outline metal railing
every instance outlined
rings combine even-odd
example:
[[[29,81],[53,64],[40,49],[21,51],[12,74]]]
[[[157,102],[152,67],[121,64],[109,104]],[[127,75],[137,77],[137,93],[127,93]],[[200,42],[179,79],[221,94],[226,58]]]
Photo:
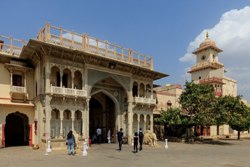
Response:
[[[24,45],[27,43],[23,40],[16,39],[10,36],[11,37],[3,36],[5,35],[0,35],[0,54],[1,52],[7,54],[11,56],[19,57],[20,54]]]
[[[56,94],[65,96],[69,96],[82,97],[87,97],[87,91],[85,90],[79,89],[75,89],[60,87],[52,86],[51,84],[51,92],[49,93],[54,94]]]
[[[97,38],[92,37],[85,34],[78,34],[74,32],[66,30],[60,27],[53,26],[49,24],[46,24],[44,28],[40,30],[38,34],[37,39],[44,42],[47,42],[78,50],[87,52],[100,56],[119,61],[127,63],[149,69],[153,70],[153,60],[151,56],[147,56],[143,54],[136,52],[135,53],[132,49],[128,49],[114,44],[109,43],[108,41],[100,40]]]

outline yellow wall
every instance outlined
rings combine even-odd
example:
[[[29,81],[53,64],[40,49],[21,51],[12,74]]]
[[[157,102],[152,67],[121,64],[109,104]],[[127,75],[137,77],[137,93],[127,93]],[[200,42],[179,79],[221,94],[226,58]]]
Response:
[[[10,75],[9,71],[5,68],[3,63],[0,63],[0,72],[1,70],[0,77],[0,98],[10,98]]]

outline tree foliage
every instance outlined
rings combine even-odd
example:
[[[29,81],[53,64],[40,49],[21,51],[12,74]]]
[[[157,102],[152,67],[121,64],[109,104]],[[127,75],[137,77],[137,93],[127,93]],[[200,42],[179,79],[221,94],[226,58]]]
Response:
[[[171,108],[165,111],[162,111],[159,118],[155,118],[155,122],[162,124],[171,125],[178,125],[182,124],[182,120],[181,111],[179,108]]]
[[[224,101],[224,105],[223,108],[228,112],[227,114],[229,118],[228,119],[228,123],[232,129],[239,131],[238,132],[238,139],[240,139],[240,132],[243,131],[248,130],[250,125],[250,113],[249,109],[241,100],[240,96],[235,97],[229,96],[225,96],[223,97]]]
[[[210,125],[214,124],[214,119],[212,111],[215,103],[215,97],[213,89],[210,85],[206,85],[196,84],[192,82],[186,82],[185,85],[185,89],[183,93],[181,94],[180,99],[180,103],[182,107],[183,114],[186,114],[189,118],[189,124],[198,125]]]

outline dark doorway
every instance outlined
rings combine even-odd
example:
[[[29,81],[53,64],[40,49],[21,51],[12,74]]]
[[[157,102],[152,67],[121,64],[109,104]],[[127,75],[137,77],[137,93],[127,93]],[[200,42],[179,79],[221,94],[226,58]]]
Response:
[[[24,146],[29,144],[29,130],[28,117],[24,114],[17,112],[9,114],[6,118],[5,133],[5,145],[6,147],[11,146]]]
[[[116,130],[115,129],[116,116],[115,111],[115,105],[112,99],[102,93],[98,93],[93,96],[92,97],[90,101],[90,115],[89,122],[90,120],[89,129],[89,134],[91,138],[93,143],[94,143],[97,141],[95,137],[97,128],[101,128],[102,132],[102,143],[108,142],[107,141],[107,134],[108,130],[110,130],[111,138],[112,136]]]

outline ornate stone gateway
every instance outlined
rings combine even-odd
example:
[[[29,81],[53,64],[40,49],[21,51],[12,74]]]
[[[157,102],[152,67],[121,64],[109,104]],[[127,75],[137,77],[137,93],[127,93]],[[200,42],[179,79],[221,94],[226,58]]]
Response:
[[[109,129],[111,132],[111,134],[115,134],[113,133],[117,131],[116,130],[115,124],[116,120],[115,105],[111,98],[110,98],[106,95],[103,93],[97,93],[91,98],[90,103],[90,122],[89,126],[90,131],[89,134],[92,139],[93,142],[95,142],[95,138],[94,135],[96,135],[96,130],[97,128],[101,128],[102,132],[102,142],[107,142],[107,133]]]
[[[9,114],[6,118],[5,133],[5,146],[20,146],[29,145],[29,126],[28,122],[29,122],[28,118],[26,115],[19,112]]]

